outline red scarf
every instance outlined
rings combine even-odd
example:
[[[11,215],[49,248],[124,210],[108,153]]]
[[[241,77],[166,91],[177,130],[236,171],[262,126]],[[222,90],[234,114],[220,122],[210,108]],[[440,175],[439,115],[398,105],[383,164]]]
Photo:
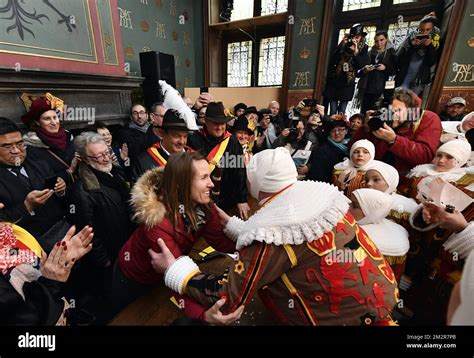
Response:
[[[66,150],[68,142],[68,137],[66,132],[62,126],[57,133],[52,133],[47,131],[41,127],[36,130],[36,132],[39,138],[48,145],[54,148],[62,151]]]

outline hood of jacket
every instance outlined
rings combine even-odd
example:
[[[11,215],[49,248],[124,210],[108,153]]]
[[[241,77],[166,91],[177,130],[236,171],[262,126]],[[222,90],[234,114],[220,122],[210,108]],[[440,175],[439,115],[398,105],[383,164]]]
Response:
[[[150,229],[159,224],[164,218],[166,214],[166,208],[156,191],[158,184],[163,178],[163,172],[164,168],[158,167],[148,171],[142,175],[133,188],[131,192],[131,203],[134,213],[133,219],[139,224],[144,225],[149,229]]]

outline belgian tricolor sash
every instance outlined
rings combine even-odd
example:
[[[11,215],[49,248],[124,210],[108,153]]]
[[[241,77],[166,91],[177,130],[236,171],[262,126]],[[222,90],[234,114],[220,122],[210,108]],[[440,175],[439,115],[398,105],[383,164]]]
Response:
[[[224,140],[223,140],[219,143],[211,150],[207,156],[207,159],[209,163],[211,173],[212,173],[222,157],[227,147],[230,140],[231,134],[227,131],[224,136]]]
[[[167,161],[162,155],[159,151],[159,150],[157,149],[161,147],[159,145],[155,145],[147,149],[147,151],[152,157],[160,167],[165,167],[167,163]]]

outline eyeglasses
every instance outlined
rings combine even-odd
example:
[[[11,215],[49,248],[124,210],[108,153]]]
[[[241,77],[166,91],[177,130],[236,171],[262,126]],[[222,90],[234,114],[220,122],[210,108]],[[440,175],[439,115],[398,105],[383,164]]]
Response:
[[[88,158],[99,162],[106,158],[110,158],[112,155],[112,150],[109,149],[109,150],[99,154],[95,156],[87,156]]]
[[[18,141],[20,142],[13,143],[9,143],[1,144],[0,147],[2,150],[11,152],[14,147],[20,150],[24,150],[26,147],[25,143],[22,141]]]
[[[333,129],[332,130],[331,132],[335,133],[339,133],[346,132],[347,130],[347,128],[341,127],[337,127]]]
[[[164,118],[164,115],[152,112],[153,116],[160,117],[160,118]]]
[[[136,112],[138,111],[134,111],[133,110],[132,115],[141,116],[146,115],[146,112],[144,111]]]

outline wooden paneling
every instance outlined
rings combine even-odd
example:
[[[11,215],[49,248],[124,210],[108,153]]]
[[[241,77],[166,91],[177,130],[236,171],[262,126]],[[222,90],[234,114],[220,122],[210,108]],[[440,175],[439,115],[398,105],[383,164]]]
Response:
[[[215,101],[222,101],[226,108],[232,109],[235,104],[242,102],[250,106],[256,106],[258,109],[267,107],[271,100],[276,100],[280,101],[282,88],[278,87],[249,87],[229,88],[225,87],[215,88],[209,88],[209,92],[213,97]],[[185,88],[185,95],[193,99],[197,98],[199,95],[199,88]]]

